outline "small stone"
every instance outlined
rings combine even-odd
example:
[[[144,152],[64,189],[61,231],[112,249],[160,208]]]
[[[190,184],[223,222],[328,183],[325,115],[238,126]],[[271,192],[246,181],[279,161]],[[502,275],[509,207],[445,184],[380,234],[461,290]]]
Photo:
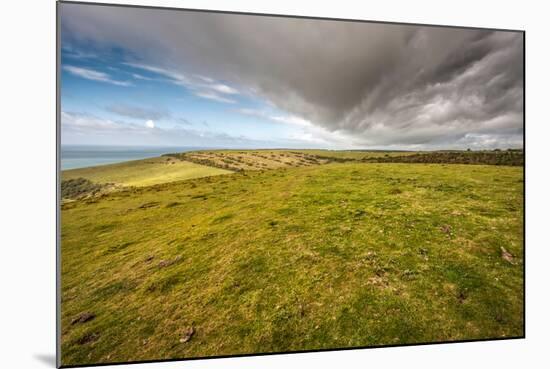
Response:
[[[171,264],[168,262],[170,261],[162,260],[158,263],[158,267],[161,268],[165,267]]]
[[[180,339],[179,342],[182,343],[187,343],[191,339],[195,332],[195,331],[194,327],[190,327],[188,328],[187,328],[183,335]]]
[[[71,321],[71,325],[73,325],[79,323],[84,323],[94,319],[95,318],[95,314],[88,312],[84,312],[82,313]]]
[[[504,247],[501,247],[501,257],[505,260],[511,264],[514,264],[513,257],[513,255],[507,251]]]

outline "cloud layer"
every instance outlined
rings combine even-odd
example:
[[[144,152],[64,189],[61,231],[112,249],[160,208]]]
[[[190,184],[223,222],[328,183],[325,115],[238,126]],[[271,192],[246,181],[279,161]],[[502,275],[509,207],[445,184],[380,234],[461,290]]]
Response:
[[[91,80],[96,81],[108,83],[119,86],[130,86],[132,82],[126,81],[120,81],[113,79],[107,74],[102,72],[96,71],[92,69],[79,67],[70,65],[65,65],[64,68],[65,70],[74,75],[82,78]]]
[[[125,145],[136,145],[185,147],[222,148],[261,148],[266,146],[275,147],[291,147],[294,142],[290,140],[274,146],[272,142],[253,139],[243,136],[211,131],[188,127],[181,127],[162,128],[156,125],[152,119],[140,124],[130,122],[123,120],[115,120],[102,118],[92,114],[67,111],[61,111],[62,142],[75,142],[75,138],[82,137],[86,139],[86,144],[120,145],[120,134],[126,137]]]
[[[304,133],[330,132],[339,137],[348,137],[353,144],[371,147],[436,148],[518,147],[523,143],[523,35],[519,33],[494,31],[268,17],[62,4],[62,31],[64,39],[94,43],[97,49],[119,47],[129,51],[129,65],[158,74],[193,89],[197,96],[233,104],[235,94],[248,94],[265,100],[302,123],[316,127]],[[260,114],[250,110],[244,114]]]

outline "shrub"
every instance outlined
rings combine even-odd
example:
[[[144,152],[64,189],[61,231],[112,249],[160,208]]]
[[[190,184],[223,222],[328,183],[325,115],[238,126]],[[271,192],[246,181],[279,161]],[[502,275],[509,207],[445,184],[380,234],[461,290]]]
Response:
[[[93,195],[99,194],[103,190],[107,188],[112,186],[112,184],[102,184],[94,183],[88,179],[82,178],[77,178],[73,179],[63,180],[61,183],[61,194],[62,198],[77,199]]]

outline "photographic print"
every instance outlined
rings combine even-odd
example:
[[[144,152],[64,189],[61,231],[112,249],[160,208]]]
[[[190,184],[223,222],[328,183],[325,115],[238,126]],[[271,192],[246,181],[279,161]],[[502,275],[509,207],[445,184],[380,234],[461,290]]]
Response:
[[[524,337],[524,32],[516,31],[142,7],[58,2],[58,93],[59,207],[58,278],[60,366],[170,360],[512,338]]]

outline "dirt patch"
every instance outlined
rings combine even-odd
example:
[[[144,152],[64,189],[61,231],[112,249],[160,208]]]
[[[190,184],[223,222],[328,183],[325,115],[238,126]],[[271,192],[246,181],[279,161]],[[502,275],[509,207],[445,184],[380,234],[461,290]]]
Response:
[[[92,320],[96,317],[95,314],[88,312],[84,312],[80,314],[71,321],[71,325],[79,324],[87,322]]]

